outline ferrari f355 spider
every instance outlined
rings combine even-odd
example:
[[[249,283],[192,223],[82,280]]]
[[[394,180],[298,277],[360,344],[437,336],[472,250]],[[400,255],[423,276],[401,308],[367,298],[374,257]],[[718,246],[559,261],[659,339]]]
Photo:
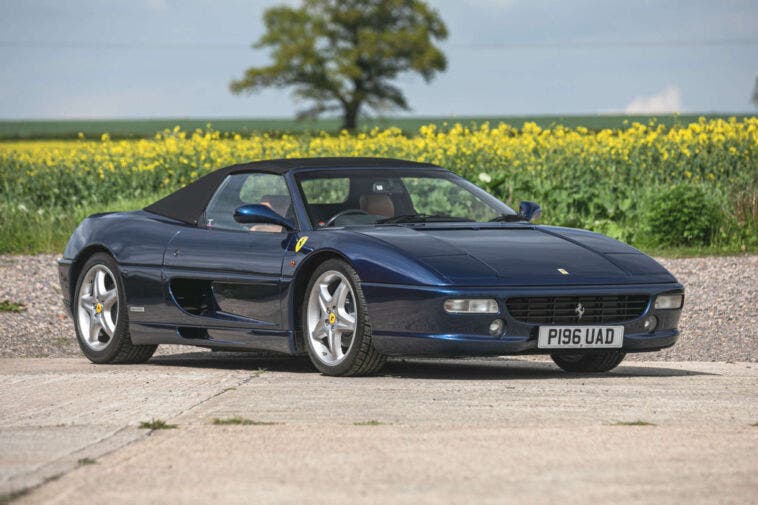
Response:
[[[88,217],[75,230],[58,265],[63,297],[73,316],[78,342],[84,354],[94,363],[134,363],[148,360],[159,344],[184,344],[220,350],[265,350],[308,355],[316,369],[331,376],[376,374],[389,356],[450,356],[549,354],[558,366],[570,372],[605,372],[619,365],[626,353],[660,350],[676,343],[685,289],[661,264],[626,244],[589,231],[534,224],[541,210],[537,204],[522,201],[518,213],[477,186],[436,165],[389,159],[363,158],[318,158],[262,161],[218,169],[139,211],[99,214]]]

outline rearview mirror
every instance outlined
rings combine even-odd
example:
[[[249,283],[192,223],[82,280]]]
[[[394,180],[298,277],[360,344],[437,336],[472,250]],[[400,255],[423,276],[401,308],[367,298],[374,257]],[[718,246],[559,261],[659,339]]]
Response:
[[[541,207],[537,203],[529,201],[521,201],[519,207],[519,215],[530,221],[538,219],[541,215]]]
[[[267,206],[260,204],[249,204],[238,207],[234,212],[233,217],[236,222],[246,224],[272,224],[281,226],[289,230],[295,230],[295,225],[291,221],[280,215]]]

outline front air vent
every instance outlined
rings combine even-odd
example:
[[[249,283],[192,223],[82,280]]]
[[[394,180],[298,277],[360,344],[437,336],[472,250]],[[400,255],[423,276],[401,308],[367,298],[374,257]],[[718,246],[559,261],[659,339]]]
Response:
[[[508,298],[505,304],[511,317],[521,322],[533,324],[583,324],[618,323],[634,319],[642,315],[649,302],[649,295],[617,295],[583,296],[529,297]]]

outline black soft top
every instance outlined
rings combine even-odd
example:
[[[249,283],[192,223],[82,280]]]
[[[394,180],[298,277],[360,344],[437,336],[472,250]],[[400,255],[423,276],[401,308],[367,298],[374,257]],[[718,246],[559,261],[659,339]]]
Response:
[[[334,168],[345,169],[370,167],[375,168],[440,168],[435,165],[388,158],[340,157],[325,157],[321,158],[300,158],[268,160],[239,164],[219,169],[204,176],[148,206],[143,210],[190,224],[196,224],[211,198],[222,181],[230,174],[250,172],[262,172],[282,175],[292,170],[302,168]]]

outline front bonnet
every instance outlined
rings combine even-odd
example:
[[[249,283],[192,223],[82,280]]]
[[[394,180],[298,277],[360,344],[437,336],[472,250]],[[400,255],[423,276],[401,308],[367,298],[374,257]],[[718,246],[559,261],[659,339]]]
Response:
[[[670,273],[653,259],[631,247],[612,239],[595,233],[564,228],[518,224],[494,226],[395,226],[364,228],[361,233],[390,244],[441,274],[452,283],[464,285],[532,285],[536,286],[664,283],[677,281]]]

